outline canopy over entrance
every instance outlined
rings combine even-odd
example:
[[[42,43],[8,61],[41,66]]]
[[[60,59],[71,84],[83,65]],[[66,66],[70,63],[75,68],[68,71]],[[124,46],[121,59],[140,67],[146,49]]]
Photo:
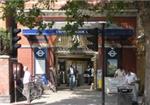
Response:
[[[57,22],[59,21],[55,22],[52,28],[51,29],[47,29],[40,31],[37,29],[23,29],[23,33],[25,36],[40,35],[66,35],[66,32],[64,30],[60,29],[66,25],[64,24],[68,24],[67,23],[66,21]],[[134,29],[133,27],[129,28],[125,28],[114,23],[109,23],[105,28],[104,33],[106,37],[128,37],[134,35]],[[101,35],[102,31],[102,23],[107,23],[104,21],[88,21],[83,23],[85,24],[81,27],[79,27],[79,30],[75,33],[78,35],[87,35],[89,34],[88,31],[89,30],[96,28],[99,28],[99,35]]]
[[[58,29],[46,29],[42,31],[40,31],[37,29],[23,29],[23,35],[27,36],[40,35],[44,35],[48,36],[53,35],[65,35],[66,33],[65,31]],[[116,29],[118,28],[114,29],[116,28],[112,29],[107,29],[107,27],[104,31],[105,36],[110,37],[128,37],[134,35],[134,30],[132,29]],[[78,35],[88,35],[88,30],[90,29],[80,29],[75,33]],[[100,29],[99,30],[100,35],[102,31],[101,29]]]

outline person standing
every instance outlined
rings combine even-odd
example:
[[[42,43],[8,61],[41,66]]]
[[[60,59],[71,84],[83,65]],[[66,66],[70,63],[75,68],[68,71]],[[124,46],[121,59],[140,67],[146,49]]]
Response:
[[[94,68],[92,66],[90,69],[90,84],[93,83],[94,83]]]
[[[90,69],[90,86],[91,84],[90,89],[93,90],[94,88],[94,68],[92,66]]]
[[[55,71],[53,67],[51,65],[49,68],[49,84],[48,82],[50,89],[52,89],[53,92],[56,92],[56,74],[54,73]]]
[[[29,86],[31,79],[31,75],[29,71],[27,66],[24,66],[23,71],[24,69],[23,83],[23,94],[26,98],[27,99],[27,103],[30,104],[31,103],[30,94],[30,84]]]
[[[68,71],[69,79],[69,84],[70,90],[73,90],[75,86],[76,74],[76,72],[72,65],[71,64]]]
[[[89,86],[91,83],[91,68],[89,64],[87,68],[84,72],[84,74],[85,84],[86,82]]]

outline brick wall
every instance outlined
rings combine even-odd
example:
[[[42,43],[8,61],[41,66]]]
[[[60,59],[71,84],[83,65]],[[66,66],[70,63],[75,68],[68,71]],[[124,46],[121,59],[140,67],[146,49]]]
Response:
[[[4,56],[0,56],[0,66],[1,64],[0,71],[0,101],[3,102],[10,102],[11,101],[11,97],[10,97],[12,92],[10,86],[12,78],[10,67],[9,64],[10,66],[10,61],[9,56],[3,55]]]

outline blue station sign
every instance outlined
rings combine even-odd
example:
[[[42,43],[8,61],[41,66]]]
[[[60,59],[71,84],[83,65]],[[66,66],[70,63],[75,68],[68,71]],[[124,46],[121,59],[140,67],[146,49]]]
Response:
[[[34,48],[34,52],[35,58],[44,59],[46,58],[46,49],[44,48]]]
[[[39,32],[39,30],[35,29],[23,29],[23,34],[26,36],[34,36],[39,35],[39,33],[42,35],[50,36],[51,35],[64,35],[67,33],[63,30],[57,29],[46,29]],[[119,37],[128,37],[134,35],[134,30],[132,29],[115,29],[117,28],[111,29],[107,29],[107,27],[104,31],[105,36],[112,37],[116,37],[114,36]],[[76,34],[79,35],[86,35],[88,34],[88,30],[91,30],[89,29],[78,29],[80,30],[76,31]],[[100,28],[99,31],[100,35],[102,32],[102,31]]]

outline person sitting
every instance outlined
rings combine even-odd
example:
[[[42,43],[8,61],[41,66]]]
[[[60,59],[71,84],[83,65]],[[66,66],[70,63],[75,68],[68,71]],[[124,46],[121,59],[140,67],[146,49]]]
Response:
[[[132,105],[138,105],[138,95],[137,82],[138,80],[136,74],[128,70],[126,73],[125,79],[125,83],[131,86],[132,90]]]
[[[118,68],[115,73],[114,76],[115,77],[124,77],[125,75],[125,71],[122,69],[120,69]]]

